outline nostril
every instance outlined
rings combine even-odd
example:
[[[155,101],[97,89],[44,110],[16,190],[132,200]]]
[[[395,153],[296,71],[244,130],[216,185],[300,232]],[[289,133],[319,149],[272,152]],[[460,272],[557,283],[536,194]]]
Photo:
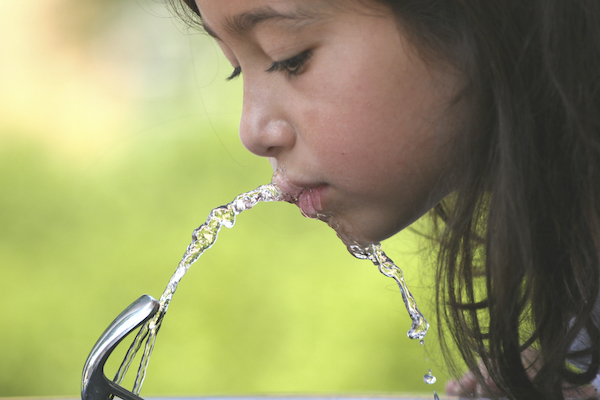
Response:
[[[282,147],[272,146],[265,151],[267,157],[275,157],[278,153],[281,148]]]

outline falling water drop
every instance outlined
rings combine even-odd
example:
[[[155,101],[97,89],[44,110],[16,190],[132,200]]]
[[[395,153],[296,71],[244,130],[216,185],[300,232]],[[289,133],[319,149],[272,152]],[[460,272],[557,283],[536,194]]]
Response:
[[[425,345],[425,343],[424,339],[422,339],[418,342],[422,345]]]
[[[423,376],[423,379],[425,383],[430,384],[430,385],[435,383],[437,379],[436,378],[436,377],[432,375],[432,372],[430,368],[429,371],[429,372]]]
[[[429,327],[429,324],[417,307],[416,301],[410,292],[404,278],[402,270],[394,264],[394,263],[383,251],[380,244],[376,243],[364,248],[356,244],[348,246],[349,251],[356,257],[360,259],[369,259],[377,266],[382,274],[395,280],[399,286],[404,303],[412,321],[412,325],[407,334],[408,338],[423,340]]]

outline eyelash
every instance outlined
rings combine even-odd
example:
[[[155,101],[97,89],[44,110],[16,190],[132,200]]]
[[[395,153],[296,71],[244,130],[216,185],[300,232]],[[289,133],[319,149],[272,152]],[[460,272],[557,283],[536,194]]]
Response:
[[[266,72],[283,72],[290,78],[294,77],[298,75],[303,72],[303,69],[306,63],[312,54],[312,50],[307,50],[299,54],[286,60],[273,62],[272,66],[267,69]]]
[[[294,77],[300,74],[303,70],[304,65],[312,55],[312,50],[307,50],[299,54],[286,60],[280,61],[276,61],[265,71],[270,73],[275,72],[283,72],[290,78]],[[241,67],[235,67],[231,75],[225,79],[229,81],[241,75]]]
[[[237,66],[239,67],[235,67],[232,73],[226,79],[226,81],[230,81],[235,78],[239,76],[240,75],[242,71],[241,72],[241,67]]]

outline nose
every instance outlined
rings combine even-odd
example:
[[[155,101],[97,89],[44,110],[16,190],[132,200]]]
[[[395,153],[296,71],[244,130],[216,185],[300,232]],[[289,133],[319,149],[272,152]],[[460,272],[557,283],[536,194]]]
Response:
[[[296,140],[296,133],[286,109],[281,90],[270,82],[257,82],[253,84],[246,79],[244,83],[244,93],[242,115],[240,125],[240,138],[243,145],[251,152],[259,156],[275,158],[283,152],[292,148]]]

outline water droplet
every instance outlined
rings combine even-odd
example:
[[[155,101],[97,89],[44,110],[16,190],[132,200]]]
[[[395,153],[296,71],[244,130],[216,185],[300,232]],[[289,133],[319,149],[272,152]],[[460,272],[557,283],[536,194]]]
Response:
[[[422,339],[418,342],[422,345],[425,345],[425,343],[424,339]]]
[[[423,376],[423,379],[425,383],[430,384],[430,385],[435,383],[437,379],[436,378],[436,377],[432,375],[432,372],[430,368],[429,371],[429,372]]]
[[[440,400],[440,399],[436,391],[435,390],[433,391],[434,395],[434,400]]]

